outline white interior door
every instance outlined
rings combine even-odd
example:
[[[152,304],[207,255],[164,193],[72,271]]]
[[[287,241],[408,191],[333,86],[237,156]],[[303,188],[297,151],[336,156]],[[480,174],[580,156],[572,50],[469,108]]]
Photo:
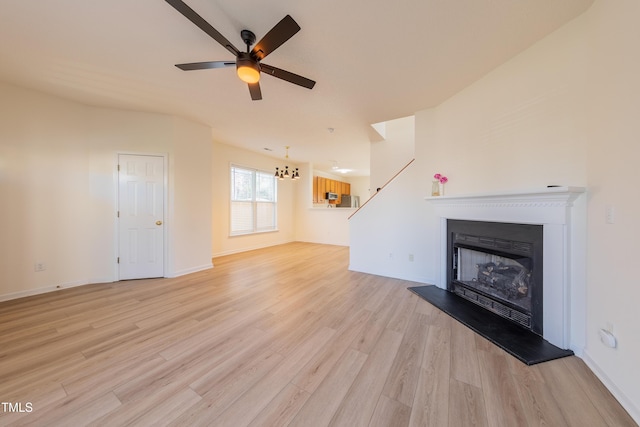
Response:
[[[164,157],[160,156],[134,155],[121,155],[117,156],[119,164],[118,179],[118,206],[119,262],[119,280],[160,277],[164,277],[164,206],[165,184]]]

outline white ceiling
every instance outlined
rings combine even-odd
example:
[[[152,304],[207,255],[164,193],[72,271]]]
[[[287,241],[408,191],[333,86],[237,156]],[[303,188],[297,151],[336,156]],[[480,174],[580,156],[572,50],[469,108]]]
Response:
[[[313,162],[317,169],[329,171],[335,160],[343,168],[354,169],[353,175],[367,175],[369,166],[370,124],[412,115],[416,111],[435,106],[587,9],[594,0],[332,0],[316,1],[270,0],[184,0],[187,4],[241,50],[240,29],[251,29],[259,39],[288,13],[303,29],[263,61],[317,81],[312,91],[263,74],[261,84],[263,101],[251,101],[247,86],[238,79],[233,68],[184,72],[173,66],[178,63],[234,59],[232,55],[163,0],[0,0],[0,80],[93,105],[171,114],[211,126],[214,140],[283,158],[287,144],[291,161]]]

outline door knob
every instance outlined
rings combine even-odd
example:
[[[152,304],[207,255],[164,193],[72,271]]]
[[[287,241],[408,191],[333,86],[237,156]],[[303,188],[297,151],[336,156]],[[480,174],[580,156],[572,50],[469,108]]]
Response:
[[[162,221],[158,220],[157,222],[156,220],[156,225],[160,226],[161,224],[162,226]]]

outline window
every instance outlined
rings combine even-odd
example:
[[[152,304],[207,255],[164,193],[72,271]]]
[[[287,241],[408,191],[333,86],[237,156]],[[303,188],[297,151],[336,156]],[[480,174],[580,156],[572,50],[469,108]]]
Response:
[[[239,235],[277,230],[277,181],[272,173],[231,165],[231,210],[230,214],[231,220],[230,235]]]

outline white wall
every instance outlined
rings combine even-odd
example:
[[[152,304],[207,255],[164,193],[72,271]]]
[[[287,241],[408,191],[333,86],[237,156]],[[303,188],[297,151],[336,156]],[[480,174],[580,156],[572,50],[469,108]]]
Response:
[[[282,167],[286,164],[291,168],[300,166],[289,162],[279,159],[217,142],[212,142],[213,148],[211,158],[213,168],[212,177],[212,197],[214,208],[211,220],[213,233],[211,252],[214,257],[229,254],[286,243],[294,241],[295,223],[293,214],[297,196],[296,188],[304,184],[307,177],[303,170],[299,171],[302,179],[294,181],[287,179],[278,182],[278,231],[240,236],[230,236],[230,164],[235,164],[266,171],[275,171],[275,167]]]
[[[383,269],[389,276],[407,278],[407,266],[388,257],[393,248],[404,248],[407,235],[421,236],[421,242],[413,256],[422,259],[410,275],[431,282],[438,277],[439,249],[431,243],[440,227],[431,208],[423,199],[431,193],[431,182],[435,173],[447,175],[446,194],[480,193],[538,188],[549,185],[586,186],[585,76],[583,71],[588,65],[588,50],[584,19],[572,22],[437,107],[417,112],[415,116],[415,162],[356,215],[351,224],[351,248],[352,268],[379,274]],[[376,221],[378,233],[374,237],[364,230],[374,228]],[[360,222],[370,223],[363,227]]]
[[[409,116],[384,122],[385,134],[385,139],[371,143],[370,166],[370,180],[371,194],[375,193],[376,189],[382,187],[415,157],[415,121],[414,116]]]
[[[171,252],[173,275],[182,275],[212,267],[211,254],[212,229],[211,220],[213,209],[213,200],[208,197],[213,185],[211,181],[212,167],[210,160],[211,146],[211,128],[173,117],[172,124],[172,137],[173,143],[169,159],[169,174],[171,190],[169,204],[173,227],[171,246],[175,251]]]
[[[370,176],[358,176],[356,177],[350,177],[349,181],[351,185],[351,194],[359,197],[361,205],[369,199],[372,194],[370,183]]]
[[[297,241],[348,246],[349,238],[349,228],[347,218],[354,210],[342,208],[313,208],[312,197],[312,178],[315,173],[311,164],[296,164],[262,154],[217,142],[212,142],[212,185],[213,214],[211,220],[213,234],[211,252],[214,257]],[[287,179],[278,182],[278,231],[240,236],[229,236],[229,219],[230,175],[229,168],[231,163],[268,171],[275,171],[275,167],[282,167],[286,164],[290,167],[299,167],[301,179],[294,181]],[[349,180],[343,177],[322,174],[333,179]]]
[[[101,223],[113,222],[114,184],[114,164],[117,151],[150,154],[168,154],[168,211],[166,215],[168,257],[165,275],[175,276],[211,267],[210,247],[211,235],[210,221],[211,209],[211,199],[202,197],[202,193],[209,195],[211,186],[210,143],[210,128],[170,116],[108,109],[90,108],[90,127],[88,139],[91,149],[91,189],[90,194],[97,202],[92,204],[92,218]],[[103,276],[92,277],[92,282],[113,280],[109,270],[104,269],[103,258],[112,257],[116,250],[112,244],[93,245],[90,249],[93,253],[91,258],[95,271],[102,265]],[[103,241],[102,230],[94,230],[96,240]]]
[[[296,219],[296,241],[345,246],[349,246],[349,227],[348,218],[354,211],[354,209],[340,208],[303,208],[298,210],[299,214]]]
[[[349,229],[348,216],[353,213],[355,209],[328,207],[328,204],[313,204],[313,183],[312,179],[314,175],[351,183],[351,179],[343,176],[330,174],[313,170],[313,164],[305,164],[301,169],[301,178],[296,186],[296,195],[297,201],[295,209],[295,240],[299,241],[324,244],[347,246],[349,241]]]
[[[428,244],[438,227],[433,214],[422,199],[428,194],[433,173],[442,173],[448,177],[447,194],[467,194],[540,188],[549,185],[583,186],[588,188],[587,263],[587,300],[586,307],[573,307],[586,313],[585,360],[636,420],[640,422],[640,372],[635,368],[640,356],[640,327],[633,317],[640,297],[634,266],[638,253],[636,242],[640,241],[640,227],[637,222],[640,205],[637,190],[640,179],[638,135],[640,131],[640,52],[637,48],[640,32],[635,18],[640,15],[640,3],[634,0],[599,0],[587,12],[437,107],[416,113],[416,159],[403,182],[411,186],[408,205],[416,214],[388,208],[395,203],[392,191],[378,195],[351,222],[351,257],[358,270],[402,278],[407,277],[407,264],[388,261],[388,253],[404,247],[408,228],[424,238],[416,256],[425,261],[420,271],[411,271],[418,277],[435,277],[438,265],[438,251]],[[599,340],[597,331],[610,324],[619,341],[618,349],[607,348]],[[607,205],[615,207],[615,224],[605,224],[604,212]],[[377,223],[378,234],[371,236],[367,230]]]
[[[426,215],[426,206],[420,198],[416,198],[416,183],[422,180],[421,173],[413,163],[401,174],[393,178],[416,157],[416,128],[414,115],[384,122],[384,139],[371,144],[371,156],[370,197],[376,196],[367,202],[367,206],[355,214],[349,225],[350,241],[350,270],[400,278],[420,282],[434,282],[432,272],[424,266],[435,261],[428,257],[434,254],[424,251],[424,239],[428,238],[422,220]],[[376,195],[377,188],[383,189]]]
[[[0,298],[12,294],[61,284],[70,285],[83,283],[92,273],[87,265],[88,258],[83,241],[92,227],[89,220],[90,204],[87,198],[89,191],[89,167],[87,160],[90,150],[86,142],[88,135],[87,112],[85,107],[0,84],[0,269],[2,276],[0,283]],[[46,271],[34,272],[34,262],[45,262]]]
[[[167,116],[88,107],[58,98],[0,83],[0,186],[2,198],[0,225],[0,268],[4,275],[0,287],[0,300],[63,287],[116,280],[116,161],[118,152],[167,154],[169,159],[169,203],[175,202],[165,218],[168,229],[169,249],[166,273],[170,276],[211,266],[210,247],[211,233],[210,164],[199,162],[199,158],[210,158],[210,130],[205,127]],[[45,262],[46,271],[34,272],[34,262]],[[198,192],[204,187],[205,197]]]
[[[421,171],[416,167],[415,162],[386,186],[349,220],[350,245],[350,260],[349,269],[379,275],[399,278],[424,283],[433,283],[433,271],[425,267],[434,262],[430,257],[434,254],[427,250],[429,237],[423,224],[427,214],[427,206],[422,198],[416,195],[417,186],[415,181],[421,178]]]
[[[598,0],[587,13],[592,57],[587,69],[589,81],[587,104],[589,111],[587,117],[588,153],[587,162],[589,195],[588,208],[588,258],[587,267],[588,287],[586,360],[615,392],[616,396],[628,398],[627,408],[633,412],[636,422],[640,423],[640,372],[637,368],[637,362],[640,358],[640,324],[636,317],[640,295],[635,266],[638,261],[640,234],[640,200],[638,196],[640,147],[640,52],[638,45],[640,34],[637,18],[640,14],[640,2],[633,0]],[[600,342],[597,331],[611,324],[620,344],[617,349],[607,348]],[[615,208],[615,224],[605,224],[605,208],[609,205]]]

